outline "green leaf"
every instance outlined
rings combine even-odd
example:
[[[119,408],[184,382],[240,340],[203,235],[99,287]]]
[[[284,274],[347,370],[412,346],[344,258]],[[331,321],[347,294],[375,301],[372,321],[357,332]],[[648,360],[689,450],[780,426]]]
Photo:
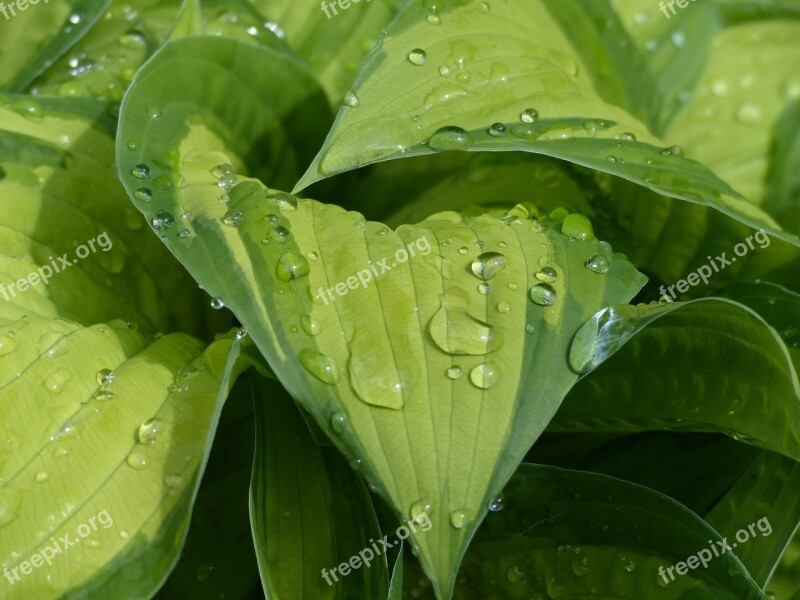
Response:
[[[4,34],[0,40],[0,62],[4,66],[0,75],[0,90],[15,92],[20,91],[82,37],[110,4],[110,0],[77,0],[57,1],[46,0],[36,3],[23,2],[24,9],[16,2],[10,2],[4,5],[0,13],[3,17],[2,25]]]
[[[486,519],[465,558],[454,598],[523,599],[552,597],[625,599],[646,598],[729,600],[759,599],[764,597],[739,560],[729,553],[714,556],[709,541],[721,542],[721,537],[699,517],[670,498],[643,487],[602,475],[523,463],[503,491],[503,508]],[[704,550],[710,555],[706,569],[699,563],[684,576],[669,568]],[[416,597],[431,598],[418,592]]]
[[[787,348],[775,331],[755,313],[743,305],[728,300],[709,298],[684,303],[612,307],[599,312],[579,331],[570,351],[570,364],[582,373],[601,365],[573,389],[551,424],[552,431],[636,431],[644,429],[667,429],[681,431],[717,431],[746,442],[778,452],[796,460],[800,459],[800,385]]]
[[[775,598],[790,600],[796,600],[800,599],[800,528],[795,533],[794,538],[782,557],[781,562],[777,568],[767,587],[768,593],[774,594]]]
[[[789,231],[800,231],[800,182],[798,175],[800,168],[800,101],[796,99],[788,105],[775,123],[771,153],[771,164],[764,208],[771,214]]]
[[[310,70],[326,92],[332,104],[339,105],[343,102],[359,64],[374,44],[380,33],[396,13],[401,2],[397,0],[387,0],[343,1],[342,5],[328,0],[324,9],[319,0],[249,0],[269,21],[269,26],[301,57],[307,62]]]
[[[258,550],[258,558],[262,581],[267,597],[276,600],[298,598],[385,598],[389,586],[386,556],[373,552],[373,542],[382,537],[369,495],[362,481],[335,449],[317,447],[293,402],[277,381],[265,378],[253,378],[257,435],[256,458],[253,466],[251,490],[251,511],[252,531]],[[350,560],[356,556],[358,566],[345,575],[337,568]]]
[[[18,96],[0,97],[0,196],[3,200],[0,264],[0,300],[17,307],[15,315],[36,314],[70,319],[86,326],[121,318],[151,333],[178,327],[187,332],[203,331],[198,293],[194,283],[145,226],[145,222],[129,200],[115,173],[113,127],[107,103],[85,99],[56,98],[34,99]],[[37,274],[36,285],[19,284],[31,274]]]
[[[202,599],[217,600],[222,597],[234,600],[248,600],[252,590],[259,588],[258,569],[252,536],[248,505],[255,435],[252,388],[248,377],[241,377],[237,381],[225,403],[193,510],[187,538],[179,561],[156,596],[156,600],[183,599]]]
[[[392,574],[389,591],[387,596],[387,600],[401,600],[402,598],[404,575],[403,560],[404,562],[404,546],[401,546],[399,553],[396,559],[394,568]]]
[[[668,130],[667,137],[684,147],[687,154],[700,157],[712,171],[755,204],[761,204],[766,196],[773,138],[776,134],[775,126],[787,103],[800,95],[800,64],[795,59],[800,51],[800,20],[774,20],[746,23],[724,29],[715,38],[709,62],[698,89]]]
[[[2,387],[0,391],[0,436],[5,441],[0,462],[0,560],[8,569],[10,599],[78,597],[148,597],[158,589],[177,560],[189,523],[189,517],[224,399],[241,367],[237,362],[238,344],[224,338],[205,349],[201,342],[179,333],[152,340],[122,324],[84,327],[65,320],[33,316],[8,318],[8,304],[1,305],[0,326]],[[41,561],[49,555],[52,565]]]

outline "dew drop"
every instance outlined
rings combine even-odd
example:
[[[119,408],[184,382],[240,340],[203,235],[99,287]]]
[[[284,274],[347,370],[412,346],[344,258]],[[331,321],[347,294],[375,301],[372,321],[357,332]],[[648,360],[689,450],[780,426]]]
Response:
[[[736,113],[736,120],[745,125],[757,125],[761,122],[762,116],[762,111],[760,107],[754,104],[746,103],[739,107]]]
[[[551,267],[541,267],[535,275],[536,279],[542,282],[549,283],[554,283],[557,279],[557,274],[556,270]]]
[[[134,196],[138,201],[143,202],[150,202],[152,198],[152,193],[150,189],[142,187],[138,189],[134,192]]]
[[[573,213],[566,217],[562,223],[562,233],[572,239],[587,241],[591,241],[596,239],[594,235],[592,225],[588,218],[581,214],[577,213]]]
[[[537,121],[539,117],[539,114],[537,110],[532,108],[525,109],[520,115],[520,120],[525,123],[533,123]]]
[[[137,470],[142,470],[147,466],[149,461],[147,456],[141,452],[134,452],[127,456],[126,462],[129,466]]]
[[[451,526],[455,529],[459,530],[463,528],[466,523],[467,516],[465,511],[461,510],[450,512],[449,521]]]
[[[507,263],[506,257],[502,254],[495,252],[487,252],[481,254],[474,259],[471,264],[472,273],[478,278],[484,281],[491,279],[504,269]]]
[[[619,135],[619,139],[621,140],[634,142],[637,138],[634,134],[629,132],[626,132]]]
[[[684,152],[682,147],[675,145],[669,147],[662,150],[660,154],[667,156],[671,156],[684,157]]]
[[[463,375],[463,371],[460,367],[456,366],[452,366],[446,370],[446,376],[453,380],[457,380]]]
[[[451,72],[450,68],[446,65],[441,65],[439,68],[439,72],[440,76],[444,77],[448,77],[451,73]]]
[[[42,483],[46,482],[49,478],[49,474],[45,471],[41,471],[36,474],[34,479],[36,483]]]
[[[290,194],[283,192],[276,192],[278,193],[271,194],[267,196],[267,200],[279,208],[280,211],[285,212],[289,212],[297,210],[298,206],[298,202],[296,197]]]
[[[469,251],[467,247],[465,246],[463,246],[458,249],[459,254],[466,255],[468,252]]]
[[[353,108],[359,106],[359,99],[357,95],[352,91],[348,91],[344,99],[344,103],[348,106]]]
[[[498,303],[496,307],[497,311],[502,314],[511,314],[511,306],[508,302],[504,301],[503,301],[499,303]]]
[[[138,164],[131,170],[131,174],[135,177],[141,179],[148,179],[151,173],[150,169],[147,165],[143,164]]]
[[[319,323],[307,315],[302,315],[300,321],[302,327],[306,334],[311,336],[315,336],[319,334],[321,330]]]
[[[507,127],[503,123],[497,122],[488,127],[488,132],[491,136],[496,137],[504,137],[507,133]]]
[[[609,269],[609,263],[607,258],[601,255],[595,255],[588,260],[585,264],[587,269],[595,273],[602,274],[606,273]]]
[[[63,386],[69,381],[71,377],[70,373],[63,369],[60,369],[50,375],[42,382],[42,386],[45,390],[54,395],[60,394],[63,390]]]
[[[525,328],[527,333],[529,334],[533,334],[535,332],[535,328],[534,324],[530,323],[528,323]]]
[[[408,61],[417,66],[421,66],[425,64],[427,60],[427,55],[424,50],[418,48],[413,50],[407,55]]]
[[[142,423],[137,432],[137,438],[139,443],[148,445],[154,443],[159,435],[165,428],[165,424],[161,419],[152,418]]]
[[[346,425],[346,419],[344,415],[340,412],[334,412],[331,416],[331,426],[334,432],[340,434],[344,432]]]
[[[478,365],[470,371],[469,377],[472,384],[481,389],[489,389],[498,383],[500,379],[500,372],[497,366],[492,363],[487,362]]]
[[[488,506],[488,510],[491,512],[497,512],[501,511],[504,507],[504,498],[502,494],[498,495],[498,496],[491,500]]]
[[[109,369],[100,369],[96,374],[96,380],[99,385],[108,385],[112,383],[115,378],[115,375],[113,371]]]
[[[302,366],[312,375],[324,383],[332,385],[338,383],[338,368],[335,360],[333,357],[319,353],[309,349],[304,349],[300,352],[298,357]]]
[[[170,212],[163,210],[158,210],[155,215],[151,222],[153,228],[157,231],[159,231],[171,228],[174,224],[175,221],[173,216]]]
[[[241,212],[237,210],[229,210],[223,215],[222,220],[225,225],[229,227],[236,228],[243,222],[244,218]]]
[[[524,578],[524,572],[520,569],[518,565],[514,565],[509,567],[506,571],[506,578],[508,582],[513,584],[521,582]]]
[[[426,499],[420,499],[413,503],[410,508],[410,515],[415,523],[422,525],[427,521],[430,516],[433,507],[431,502]]]
[[[435,151],[462,150],[467,150],[472,147],[473,141],[472,136],[465,130],[459,127],[453,126],[447,126],[439,129],[432,135],[428,142],[428,146]]]
[[[282,281],[287,282],[307,276],[310,271],[310,267],[308,261],[300,254],[294,252],[290,252],[280,257],[276,270],[276,275]]]
[[[211,300],[210,304],[211,308],[216,309],[214,310],[219,310],[225,307],[225,305],[221,298],[216,297]]]
[[[530,294],[531,300],[536,304],[542,306],[548,306],[554,304],[557,298],[557,294],[555,290],[551,285],[545,283],[541,283],[531,287]]]

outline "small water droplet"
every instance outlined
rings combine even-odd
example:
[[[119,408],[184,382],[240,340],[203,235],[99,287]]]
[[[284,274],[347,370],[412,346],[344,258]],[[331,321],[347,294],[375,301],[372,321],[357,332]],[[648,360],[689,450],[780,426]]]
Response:
[[[487,362],[478,365],[470,371],[469,377],[472,384],[481,389],[489,389],[498,383],[501,378],[499,368],[492,363]]]
[[[309,349],[303,349],[298,356],[301,364],[308,372],[321,381],[328,384],[337,384],[339,375],[337,364],[333,357],[319,353]]]
[[[611,155],[608,155],[606,158],[607,161],[612,163],[616,163],[618,160],[615,156]]]
[[[434,25],[438,25],[442,22],[439,16],[434,14],[429,14],[426,19],[429,24]]]
[[[357,107],[359,104],[359,99],[357,95],[352,91],[348,91],[344,98],[344,102],[346,106],[353,107]]]
[[[287,282],[307,276],[310,272],[310,266],[305,257],[300,254],[294,252],[290,252],[280,257],[276,270],[276,276],[282,281]]]
[[[526,324],[526,332],[529,334],[533,334],[535,331],[535,327],[533,323],[530,323]]]
[[[601,255],[595,255],[588,260],[585,264],[587,269],[595,273],[602,274],[606,273],[609,269],[609,263],[607,258]]]
[[[99,385],[108,385],[112,383],[115,379],[115,375],[113,371],[107,368],[99,370],[96,374],[96,380]]]
[[[237,210],[229,210],[223,215],[222,220],[225,225],[229,227],[236,228],[243,222],[244,218],[241,212]]]
[[[153,444],[159,435],[165,428],[165,422],[159,419],[153,418],[142,423],[138,429],[137,436],[139,443],[144,444]]]
[[[17,344],[10,336],[4,335],[0,335],[0,356],[5,356],[12,353],[17,348]]]
[[[536,304],[542,306],[549,306],[555,303],[557,296],[555,289],[550,285],[545,283],[541,283],[534,286],[530,289],[530,296],[532,301]]]
[[[141,179],[148,179],[151,173],[150,169],[147,165],[143,164],[138,164],[131,170],[131,174],[135,177]]]
[[[319,323],[307,315],[302,315],[300,321],[302,327],[306,334],[311,336],[315,336],[319,334],[321,330]]]
[[[498,303],[496,307],[497,311],[502,314],[511,314],[511,305],[507,302],[503,301],[499,303]]]
[[[551,267],[541,267],[535,275],[536,279],[542,282],[548,283],[552,283],[556,281],[558,277],[555,269]]]
[[[425,499],[420,499],[413,503],[410,508],[410,516],[416,523],[422,525],[427,521],[431,514],[433,506],[429,500]]]
[[[456,366],[452,366],[446,370],[446,376],[453,380],[459,379],[463,375],[463,371],[460,367]]]
[[[152,197],[152,193],[150,189],[142,187],[138,189],[134,192],[134,196],[138,201],[143,202],[147,202],[151,201]]]
[[[413,50],[407,55],[408,61],[417,66],[421,66],[425,64],[427,60],[427,55],[424,50],[418,48]]]
[[[289,212],[297,210],[298,206],[298,202],[296,197],[288,193],[282,192],[276,192],[278,193],[271,194],[267,196],[267,200],[279,208],[280,211],[285,212]]]
[[[291,235],[290,231],[283,226],[278,224],[270,233],[270,238],[275,241],[281,244],[284,244],[291,240]]]
[[[537,121],[539,117],[539,114],[537,110],[532,108],[525,109],[520,115],[520,120],[525,123],[533,123]]]
[[[49,478],[49,474],[45,471],[41,471],[36,474],[35,478],[35,482],[39,483],[43,483],[47,481]]]
[[[469,251],[467,247],[465,246],[463,246],[458,249],[459,254],[466,255],[468,252]]]
[[[448,77],[451,73],[451,72],[450,68],[446,65],[441,65],[439,68],[439,72],[440,76],[444,77]]]
[[[128,456],[126,461],[129,466],[137,470],[142,470],[148,465],[149,461],[148,456],[141,452],[134,452],[129,455]]]
[[[491,136],[496,137],[504,137],[507,133],[507,127],[503,123],[497,122],[489,126],[488,132]]]
[[[59,369],[44,379],[42,386],[45,390],[54,395],[60,394],[63,390],[64,385],[69,381],[71,377],[70,373],[63,369]]]
[[[213,309],[218,310],[219,310],[225,307],[225,305],[221,298],[216,297],[211,300],[210,305]]]
[[[506,578],[508,582],[513,584],[521,582],[524,578],[525,575],[518,565],[514,565],[509,567],[506,571]]]
[[[491,512],[497,512],[501,511],[504,507],[504,498],[502,494],[498,495],[498,496],[491,500],[488,506],[488,510]]]
[[[338,412],[334,412],[331,416],[331,427],[335,433],[340,434],[344,432],[346,425],[346,418],[342,413]]]
[[[435,151],[463,150],[467,150],[473,145],[473,138],[467,131],[459,127],[453,126],[447,126],[439,129],[432,135],[428,142],[428,146]]]
[[[481,254],[474,259],[471,264],[472,273],[478,278],[487,281],[495,276],[504,269],[507,263],[506,257],[502,254],[495,252],[487,252]]]
[[[669,147],[662,150],[660,154],[667,156],[675,156],[680,157],[684,156],[684,152],[681,146],[674,145]]]
[[[633,133],[627,132],[626,132],[619,135],[619,139],[621,140],[633,142],[636,141],[636,137]]]
[[[152,225],[155,230],[158,231],[171,228],[174,224],[175,221],[173,216],[170,212],[163,210],[158,210],[155,215],[151,222]]]
[[[463,528],[466,523],[467,516],[466,511],[461,510],[451,512],[449,517],[450,525],[455,529],[459,530]]]

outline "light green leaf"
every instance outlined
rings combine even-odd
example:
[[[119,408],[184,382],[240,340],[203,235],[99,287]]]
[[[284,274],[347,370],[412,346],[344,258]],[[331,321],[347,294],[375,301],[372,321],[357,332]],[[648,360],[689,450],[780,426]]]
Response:
[[[3,66],[0,76],[0,90],[15,92],[20,91],[82,37],[110,4],[110,0],[46,0],[33,3],[10,2],[4,5],[0,11],[3,35],[0,39],[0,62]]]
[[[263,585],[267,598],[274,600],[289,600],[295,598],[335,599],[342,598],[385,598],[389,586],[386,555],[374,553],[373,541],[382,537],[369,495],[363,482],[338,452],[331,448],[317,447],[296,407],[277,381],[265,378],[253,378],[257,434],[256,456],[253,467],[250,502],[252,527]],[[350,562],[356,556],[358,566],[345,575],[338,566]]]
[[[543,428],[576,377],[565,361],[570,336],[598,307],[629,299],[644,282],[624,259],[612,255],[598,241],[573,240],[522,218],[464,217],[448,212],[395,232],[339,208],[275,193],[254,180],[234,177],[230,166],[244,163],[229,138],[211,134],[202,124],[211,123],[215,131],[256,135],[262,127],[242,118],[239,104],[209,101],[199,109],[204,79],[195,71],[190,84],[179,79],[178,49],[197,57],[213,52],[219,67],[211,72],[218,82],[228,70],[244,69],[244,62],[228,62],[225,41],[188,39],[169,43],[145,68],[123,103],[120,144],[136,133],[143,145],[135,152],[120,151],[119,173],[134,198],[142,180],[132,174],[144,156],[157,172],[184,184],[159,194],[159,203],[135,201],[202,286],[235,312],[286,387],[349,458],[362,460],[363,473],[400,516],[418,518],[429,509],[435,522],[431,532],[411,534],[442,597],[448,597],[459,558],[491,499]],[[142,105],[172,84],[186,100],[165,106],[158,127],[149,126]],[[390,274],[356,290],[357,275],[371,272],[370,263],[384,265]],[[274,60],[260,72],[239,71],[239,81],[251,81],[285,67]],[[277,95],[279,115],[307,99]],[[569,235],[590,235],[576,214],[565,226]],[[556,271],[556,279],[546,284],[534,274],[546,265]],[[186,211],[191,215],[182,225],[170,223]],[[500,250],[500,261],[478,255]],[[535,296],[545,307],[531,301],[528,290],[535,285]],[[222,187],[237,183],[219,203]],[[585,267],[597,255],[597,273]],[[532,391],[529,381],[545,382]],[[487,402],[494,408],[490,415],[483,410]]]
[[[570,351],[570,363],[582,373],[601,365],[573,389],[551,424],[552,431],[636,431],[644,429],[667,429],[681,431],[717,431],[746,442],[778,452],[796,460],[800,459],[800,385],[789,352],[777,333],[755,313],[743,305],[728,300],[711,298],[682,303],[612,307],[599,312],[579,331]]]
[[[401,546],[399,553],[396,559],[394,568],[392,574],[389,591],[387,596],[387,600],[401,600],[402,598],[404,575],[404,546]]]
[[[771,155],[771,164],[764,208],[773,215],[789,231],[800,231],[800,180],[797,175],[800,171],[800,99],[795,99],[786,108],[775,124],[774,129],[774,140]]]
[[[8,570],[5,598],[147,597],[156,592],[176,562],[188,528],[189,517],[224,398],[241,366],[236,362],[238,343],[232,347],[231,339],[220,340],[206,349],[199,341],[178,333],[152,340],[122,324],[84,327],[65,320],[33,316],[8,319],[8,304],[3,303],[0,324],[2,387],[0,391],[0,437],[5,441],[0,462],[0,561]]]
[[[699,517],[673,500],[650,489],[602,475],[523,463],[503,491],[503,510],[489,515],[477,534],[465,558],[454,598],[460,600],[476,598],[526,600],[533,598],[600,598],[615,600],[647,598],[714,600],[756,600],[764,597],[739,560],[729,553],[714,556],[709,541],[721,543],[721,537]],[[710,555],[706,569],[699,563],[685,575],[680,575],[673,566],[704,550]],[[427,599],[433,596],[416,591],[415,597]],[[412,564],[411,573],[410,581],[416,581]]]
[[[669,139],[683,146],[688,155],[700,157],[712,171],[755,204],[761,204],[765,198],[775,125],[786,104],[800,96],[800,63],[796,59],[800,49],[800,20],[784,20],[750,22],[726,28],[717,35],[712,46],[710,60],[696,93],[671,125],[667,133]]]
[[[401,0],[343,0],[341,5],[334,0],[322,3],[318,0],[249,0],[269,21],[268,25],[301,57],[307,62],[310,70],[326,92],[332,105],[340,105],[344,100],[359,64],[373,46],[382,30],[397,12]]]

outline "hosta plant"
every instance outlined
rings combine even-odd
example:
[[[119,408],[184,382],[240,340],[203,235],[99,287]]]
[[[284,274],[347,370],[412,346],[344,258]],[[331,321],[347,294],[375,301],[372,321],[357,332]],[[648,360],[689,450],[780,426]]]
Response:
[[[395,1],[167,0],[26,2],[0,4],[0,511],[0,597],[13,599],[99,598],[440,599],[649,598],[653,599],[800,599],[800,282],[800,62],[800,6],[791,0],[418,0]]]

